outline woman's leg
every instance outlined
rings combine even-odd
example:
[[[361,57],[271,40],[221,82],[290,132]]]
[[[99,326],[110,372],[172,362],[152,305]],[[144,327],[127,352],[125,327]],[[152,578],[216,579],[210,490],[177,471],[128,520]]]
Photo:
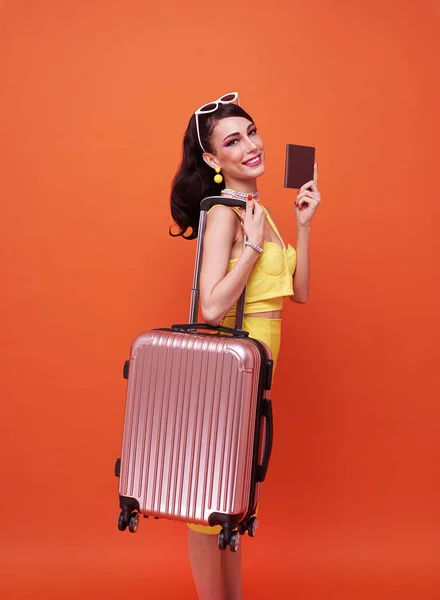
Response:
[[[223,551],[219,550],[217,536],[198,532],[188,529],[188,546],[190,562],[194,581],[199,600],[241,600],[242,596],[241,573],[241,549],[234,553],[227,549]]]
[[[216,530],[212,528],[212,534],[195,531],[189,525],[188,540],[189,555],[193,576],[199,600],[241,600],[242,596],[241,565],[241,543],[237,553],[230,552],[229,548],[221,552],[218,548],[218,536],[213,534]],[[245,317],[243,328],[249,332],[251,337],[261,340],[267,344],[271,350],[274,361],[274,371],[276,365],[280,344],[281,319],[269,319],[254,317]],[[235,323],[235,317],[221,323],[227,326],[234,327]]]
[[[211,535],[194,531],[190,529],[188,531],[188,546],[189,556],[193,577],[199,600],[224,600],[222,588],[222,575],[221,566],[222,553],[218,547],[218,540],[217,535]]]
[[[237,552],[231,552],[228,547],[225,551],[221,551],[222,584],[224,592],[224,600],[242,600],[242,578],[241,574],[242,550],[242,544],[240,544]]]

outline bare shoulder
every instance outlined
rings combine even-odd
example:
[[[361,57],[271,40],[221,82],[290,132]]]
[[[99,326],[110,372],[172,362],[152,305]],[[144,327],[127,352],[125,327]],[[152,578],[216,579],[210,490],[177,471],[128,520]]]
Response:
[[[228,232],[231,236],[235,235],[239,221],[237,213],[228,207],[220,205],[216,205],[207,213],[207,233],[215,231],[217,235],[228,235]]]

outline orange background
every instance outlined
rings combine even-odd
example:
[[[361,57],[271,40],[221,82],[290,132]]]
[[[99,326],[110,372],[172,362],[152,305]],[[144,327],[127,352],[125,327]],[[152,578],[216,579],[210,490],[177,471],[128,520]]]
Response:
[[[242,104],[255,118],[266,145],[267,170],[258,187],[278,221],[285,239],[295,243],[292,191],[283,188],[285,142],[316,145],[323,201],[313,223],[311,300],[304,306],[285,304],[283,344],[274,390],[276,442],[261,509],[259,537],[244,540],[244,586],[246,598],[383,600],[440,598],[440,500],[438,304],[439,257],[438,72],[440,10],[437,2],[274,0],[206,2],[4,0],[0,13],[2,109],[0,113],[1,147],[2,342],[1,347],[2,391],[2,545],[0,595],[5,598],[187,598],[195,598],[186,553],[186,527],[178,523],[142,521],[137,535],[117,532],[118,498],[113,466],[120,449],[125,392],[122,369],[132,339],[142,331],[187,320],[195,243],[169,238],[169,187],[180,157],[182,136],[192,110],[224,93],[238,89]]]

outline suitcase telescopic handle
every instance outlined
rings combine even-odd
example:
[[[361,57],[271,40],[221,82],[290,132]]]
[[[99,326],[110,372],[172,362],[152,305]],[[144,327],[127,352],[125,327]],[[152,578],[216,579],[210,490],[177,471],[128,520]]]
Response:
[[[273,440],[273,423],[272,404],[270,400],[265,399],[263,402],[263,409],[262,413],[266,420],[266,435],[264,453],[263,457],[262,464],[257,466],[257,473],[256,482],[263,482],[266,476],[270,458],[272,450]]]
[[[211,196],[203,199],[200,204],[200,214],[197,245],[193,284],[191,295],[191,300],[189,320],[190,324],[196,324],[197,320],[199,300],[199,289],[200,271],[202,259],[204,234],[206,225],[207,211],[215,205],[222,205],[232,207],[246,208],[246,201],[220,196]],[[235,330],[241,330],[243,324],[245,295],[246,289],[245,287],[237,303],[236,319],[235,326]]]
[[[206,212],[214,206],[218,204],[231,207],[237,207],[245,209],[246,207],[246,201],[227,197],[223,196],[211,196],[203,199],[200,204],[200,209],[202,212]]]

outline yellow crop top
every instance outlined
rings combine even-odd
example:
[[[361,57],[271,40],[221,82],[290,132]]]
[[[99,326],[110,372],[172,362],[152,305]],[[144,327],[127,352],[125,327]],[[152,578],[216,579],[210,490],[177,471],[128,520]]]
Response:
[[[246,292],[244,314],[248,314],[281,310],[284,297],[293,295],[292,277],[296,267],[296,251],[290,244],[286,247],[267,209],[263,206],[269,223],[280,240],[282,248],[275,242],[264,241],[263,248],[264,252],[260,255],[255,264],[247,283]],[[234,267],[239,258],[229,260],[228,273]],[[236,316],[236,305],[225,316]],[[231,209],[240,216],[238,209]]]

